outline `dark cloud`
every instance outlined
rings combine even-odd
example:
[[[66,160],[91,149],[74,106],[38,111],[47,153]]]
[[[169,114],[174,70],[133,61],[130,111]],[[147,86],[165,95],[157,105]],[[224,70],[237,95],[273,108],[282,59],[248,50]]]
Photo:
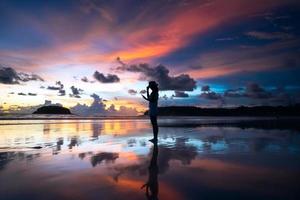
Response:
[[[28,93],[29,96],[37,96],[37,94],[35,93]]]
[[[103,100],[99,97],[100,96],[94,93],[91,95],[90,95],[94,100],[94,101],[98,102]]]
[[[266,90],[258,84],[256,83],[248,83],[245,88],[229,89],[224,92],[223,95],[215,92],[211,90],[209,86],[203,86],[201,90],[203,91],[200,95],[202,98],[214,100],[221,99],[224,97],[234,98],[238,98],[242,97],[254,99],[265,99],[272,98],[274,95],[270,92]]]
[[[60,89],[59,92],[58,96],[65,96],[66,94],[65,90],[64,89]]]
[[[95,71],[93,75],[95,79],[102,83],[112,83],[119,82],[120,80],[118,76],[113,74],[107,74],[106,76],[103,74],[97,71]]]
[[[211,100],[220,100],[220,101],[223,105],[224,101],[224,100],[221,94],[217,93],[213,91],[211,91],[210,86],[206,85],[202,86],[201,89],[202,93],[200,95],[201,98]]]
[[[61,82],[62,81],[56,81],[55,86],[48,86],[47,89],[50,90],[61,90],[65,87],[64,86]]]
[[[246,35],[249,36],[253,37],[257,39],[266,40],[272,40],[276,39],[283,40],[293,39],[294,37],[295,36],[289,33],[281,32],[267,32],[253,31],[249,31],[251,32],[247,32]]]
[[[272,97],[271,93],[267,91],[259,85],[256,83],[248,83],[246,86],[244,95],[245,97],[254,98],[260,98],[258,99],[264,98],[268,98]]]
[[[88,78],[84,76],[85,77],[81,78],[81,81],[85,82],[89,82]]]
[[[206,85],[205,85],[201,87],[201,91],[203,92],[207,92],[210,91],[210,86]]]
[[[21,92],[22,93],[18,93],[18,95],[25,96],[26,96],[26,94]]]
[[[146,93],[146,89],[145,91],[144,89],[140,91],[140,94],[145,94]]]
[[[0,83],[7,84],[19,84],[18,80],[20,80],[20,78],[15,70],[9,67],[4,67],[0,66]]]
[[[276,87],[278,88],[272,90],[268,90],[264,88],[260,85],[256,83],[248,83],[245,88],[230,89],[225,91],[224,93],[224,97],[233,98],[246,98],[251,99],[262,100],[267,101],[269,105],[286,105],[293,104],[293,99],[291,95],[286,91],[284,87]]]
[[[129,89],[128,92],[130,95],[136,95],[137,93],[137,91],[132,89]]]
[[[223,38],[217,38],[216,41],[231,41],[239,38],[235,37],[225,37]]]
[[[186,98],[190,96],[186,93],[182,91],[175,91],[175,95],[174,93],[173,97]]]
[[[74,87],[76,86],[71,86],[70,88],[72,92],[70,95],[69,93],[70,97],[81,98],[80,94],[84,91],[83,90],[79,88]]]
[[[61,89],[65,88],[64,87],[64,85],[60,82],[62,81],[56,81],[56,86],[57,84],[60,88]]]
[[[235,89],[229,89],[224,92],[224,96],[227,97],[235,98],[239,97],[243,97],[245,95],[241,92],[243,92],[243,88],[239,88]]]
[[[222,95],[217,93],[213,91],[208,91],[210,92],[204,92],[200,94],[200,97],[205,99],[214,100],[220,100],[222,99]]]
[[[5,67],[1,65],[0,66],[0,83],[5,84],[17,84],[21,83],[19,81],[25,82],[32,81],[44,81],[41,77],[35,74],[29,74],[21,72],[16,72],[13,68],[9,67]]]
[[[118,67],[117,70],[127,71],[132,72],[142,73],[144,77],[142,77],[143,81],[146,77],[147,80],[153,80],[158,82],[160,90],[168,90],[189,91],[193,91],[196,87],[196,81],[187,74],[181,74],[177,76],[171,76],[169,75],[169,71],[165,66],[161,65],[159,65],[155,67],[150,67],[147,63],[142,63],[144,64],[132,65],[126,66],[128,65]]]
[[[47,89],[50,90],[60,90],[60,87],[56,86],[48,86]]]

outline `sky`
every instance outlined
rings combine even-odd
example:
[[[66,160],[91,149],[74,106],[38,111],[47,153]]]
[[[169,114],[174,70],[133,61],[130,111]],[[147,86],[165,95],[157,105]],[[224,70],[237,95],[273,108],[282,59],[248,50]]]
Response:
[[[147,109],[147,103],[141,97],[149,81],[154,80],[158,82],[160,91],[159,106],[179,105],[209,107],[226,107],[268,105],[289,105],[300,103],[300,24],[300,3],[296,0],[157,0],[77,0],[53,0],[49,1],[27,0],[0,0],[0,112],[28,113],[40,106],[54,104],[65,106],[78,113],[87,115],[101,113],[107,115],[138,115]]]

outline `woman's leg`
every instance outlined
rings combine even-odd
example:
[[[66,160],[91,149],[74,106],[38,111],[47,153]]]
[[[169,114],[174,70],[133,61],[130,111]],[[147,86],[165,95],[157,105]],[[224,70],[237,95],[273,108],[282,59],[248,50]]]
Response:
[[[154,139],[157,139],[158,133],[158,127],[157,120],[157,116],[150,116],[151,123],[153,128],[153,131]]]

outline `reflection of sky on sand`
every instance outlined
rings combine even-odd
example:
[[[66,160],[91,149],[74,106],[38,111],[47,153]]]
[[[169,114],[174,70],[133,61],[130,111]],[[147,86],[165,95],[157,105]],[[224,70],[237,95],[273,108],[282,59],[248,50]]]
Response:
[[[126,199],[146,199],[145,193],[141,188],[148,176],[148,169],[151,158],[153,147],[148,141],[151,137],[151,128],[148,121],[142,120],[120,120],[94,121],[53,121],[29,123],[20,125],[0,125],[0,194],[5,199],[123,199],[125,194]],[[263,129],[228,127],[160,127],[158,150],[158,161],[159,199],[215,199],[219,198],[238,199],[294,199],[299,193],[297,189],[300,172],[300,137],[299,132],[292,130]]]

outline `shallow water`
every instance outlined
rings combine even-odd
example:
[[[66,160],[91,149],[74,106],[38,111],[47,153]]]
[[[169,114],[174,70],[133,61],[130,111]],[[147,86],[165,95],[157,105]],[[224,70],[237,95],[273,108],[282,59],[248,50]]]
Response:
[[[300,132],[297,128],[284,129],[245,126],[248,128],[233,125],[227,126],[195,126],[195,119],[165,119],[160,121],[159,140],[157,147],[148,141],[152,136],[151,128],[147,119],[115,120],[23,120],[0,121],[0,199],[120,199],[157,199],[167,200],[186,199],[286,199],[299,199],[300,195],[299,185],[300,169]],[[193,126],[186,126],[187,122],[192,122]],[[148,196],[146,186],[142,188],[148,182]]]

